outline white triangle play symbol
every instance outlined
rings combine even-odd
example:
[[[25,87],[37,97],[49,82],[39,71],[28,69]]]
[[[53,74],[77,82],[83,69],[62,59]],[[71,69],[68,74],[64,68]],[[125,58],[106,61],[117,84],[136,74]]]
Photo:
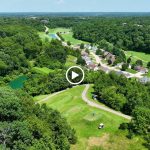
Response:
[[[73,71],[72,72],[72,79],[74,79],[78,77],[80,75],[78,74]]]

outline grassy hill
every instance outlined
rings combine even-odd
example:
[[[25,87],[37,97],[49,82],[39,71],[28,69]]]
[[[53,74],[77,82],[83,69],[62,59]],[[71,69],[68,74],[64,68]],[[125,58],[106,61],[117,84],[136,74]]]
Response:
[[[132,62],[134,62],[140,59],[141,60],[142,60],[145,66],[146,66],[149,61],[150,63],[150,54],[148,54],[140,52],[130,51],[126,51],[125,53],[127,57],[127,58],[131,56],[132,58]]]
[[[87,150],[85,149],[92,150],[116,150],[120,149],[129,150],[134,150],[132,149],[140,150],[144,149],[139,138],[137,137],[131,140],[127,139],[126,136],[127,135],[126,131],[124,131],[118,130],[119,125],[124,122],[127,122],[127,120],[121,117],[112,114],[89,106],[82,100],[81,95],[85,87],[83,84],[82,86],[78,86],[67,90],[66,91],[52,97],[47,101],[45,102],[48,106],[53,108],[61,112],[62,115],[67,118],[68,121],[71,125],[76,130],[78,138],[78,142],[77,144],[72,146],[71,149],[74,150]],[[105,128],[101,130],[98,129],[98,125],[101,123],[105,123]],[[46,97],[47,96],[38,96],[40,97],[35,97],[36,101]],[[92,93],[92,88],[88,91]],[[90,98],[91,94],[89,92],[88,95]]]
[[[60,32],[64,33],[65,31],[65,34],[62,34],[62,36],[65,40],[66,42],[69,41],[74,45],[83,43],[87,43],[87,42],[76,39],[73,37],[73,34],[70,28],[52,28],[54,29],[49,29],[49,34],[57,34],[55,33]],[[38,33],[40,37],[44,42],[45,38],[46,38],[50,40],[52,40],[52,37],[46,34],[44,33],[46,32],[40,32]]]

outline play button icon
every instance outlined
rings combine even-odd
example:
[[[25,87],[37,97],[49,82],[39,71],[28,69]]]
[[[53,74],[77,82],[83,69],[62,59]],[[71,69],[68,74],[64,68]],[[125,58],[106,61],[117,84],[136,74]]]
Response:
[[[84,71],[78,66],[72,66],[74,67],[70,67],[67,71],[66,74],[66,78],[69,83],[73,85],[77,85],[81,83],[84,79]]]
[[[73,71],[72,72],[72,80],[78,77],[80,75],[78,74]]]

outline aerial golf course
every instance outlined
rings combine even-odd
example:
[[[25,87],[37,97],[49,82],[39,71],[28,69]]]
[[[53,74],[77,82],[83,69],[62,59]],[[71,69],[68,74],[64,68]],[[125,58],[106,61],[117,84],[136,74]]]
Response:
[[[82,99],[81,95],[85,87],[86,86],[82,85],[67,90],[54,96],[47,95],[35,97],[35,101],[39,101],[45,98],[50,97],[45,101],[40,103],[40,104],[45,103],[50,107],[55,109],[61,112],[61,113],[67,120],[72,127],[75,128],[77,137],[78,137],[78,141],[77,144],[72,146],[71,149],[74,150],[81,150],[85,149],[96,150],[110,150],[113,145],[113,150],[118,149],[122,149],[122,145],[124,145],[124,150],[130,150],[134,148],[138,150],[144,150],[144,148],[141,144],[142,141],[137,137],[136,137],[131,140],[130,141],[127,137],[126,139],[127,131],[123,131],[118,129],[119,125],[124,122],[128,122],[128,120],[110,113],[104,111],[99,109],[88,106]],[[91,99],[92,91],[93,91],[92,84],[87,94],[87,98]],[[99,130],[98,125],[103,122],[105,126],[104,129]]]
[[[61,34],[62,36],[65,40],[65,42],[70,41],[71,43],[71,44],[75,45],[83,43],[87,43],[87,42],[76,39],[73,37],[73,33],[71,29],[69,28],[55,28],[53,29],[49,29],[49,34],[48,35],[44,33],[46,32],[39,32],[39,37],[40,35],[41,39],[45,40],[45,38],[50,39],[48,40],[52,40],[52,37],[49,35],[54,34],[55,34],[59,32],[63,33]]]

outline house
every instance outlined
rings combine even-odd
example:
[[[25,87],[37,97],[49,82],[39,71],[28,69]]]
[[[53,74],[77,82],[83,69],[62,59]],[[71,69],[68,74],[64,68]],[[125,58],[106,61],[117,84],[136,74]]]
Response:
[[[125,63],[121,62],[123,63],[119,63],[114,67],[121,68],[123,67],[121,66]]]
[[[93,46],[91,49],[96,52],[98,49],[98,47],[97,46]]]
[[[141,66],[135,66],[134,69],[135,70],[139,72],[144,74],[148,73],[148,69]]]
[[[149,82],[150,82],[150,78],[149,78],[145,76],[146,77],[144,77],[138,80],[142,83],[145,84]]]
[[[47,20],[41,20],[41,23],[48,24],[50,22]]]
[[[84,56],[88,57],[90,55],[84,51],[83,52],[82,50],[81,55]]]
[[[105,58],[109,53],[110,52],[104,51],[103,55],[104,55]]]
[[[90,44],[85,44],[84,47],[86,49],[91,50],[92,48]]]
[[[92,64],[87,65],[88,69],[93,70],[95,70],[96,66],[97,67],[94,63],[90,63]]]
[[[31,17],[29,18],[34,20],[38,18],[36,17],[32,16],[34,17]]]
[[[80,49],[80,45],[79,46],[78,44],[71,47],[75,50]]]
[[[123,26],[127,25],[127,23],[122,23]]]
[[[112,60],[112,62],[114,62],[116,58],[114,57],[116,56],[111,53],[106,51],[104,51],[103,55],[106,59],[107,60]]]
[[[116,59],[115,55],[114,55],[109,52],[105,51],[104,54],[103,54],[106,60],[110,60],[112,63],[113,64],[114,63]]]

